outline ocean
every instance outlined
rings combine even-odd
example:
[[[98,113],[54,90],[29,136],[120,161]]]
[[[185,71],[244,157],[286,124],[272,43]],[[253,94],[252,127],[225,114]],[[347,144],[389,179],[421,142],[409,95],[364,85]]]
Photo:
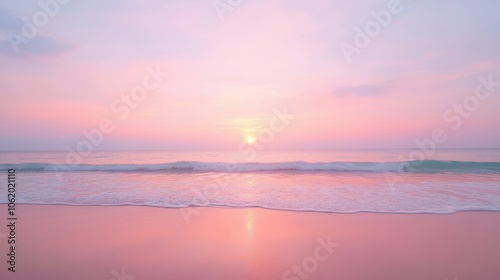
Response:
[[[337,213],[373,212],[386,213],[436,213],[443,214],[466,210],[479,210],[500,211],[500,149],[443,149],[421,154],[425,158],[417,157],[414,150],[328,150],[306,151],[260,151],[251,160],[235,152],[107,151],[92,152],[78,159],[65,152],[0,152],[0,191],[0,203],[7,203],[7,170],[16,169],[16,203],[33,204],[100,205],[112,206],[133,205],[164,207],[209,206],[218,207],[259,207],[273,209],[300,211],[317,211]]]

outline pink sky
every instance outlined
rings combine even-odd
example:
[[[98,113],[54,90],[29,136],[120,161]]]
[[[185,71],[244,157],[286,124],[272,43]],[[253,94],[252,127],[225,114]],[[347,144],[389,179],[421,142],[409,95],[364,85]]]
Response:
[[[500,87],[482,88],[484,99],[474,96],[480,77],[500,82],[500,40],[498,36],[500,21],[496,13],[500,7],[497,2],[443,1],[355,1],[246,0],[219,16],[212,1],[130,1],[75,1],[59,6],[58,12],[25,44],[20,44],[18,54],[13,51],[9,33],[22,35],[23,17],[30,19],[42,9],[36,1],[8,1],[0,5],[0,150],[62,150],[85,138],[81,131],[97,129],[102,119],[111,119],[115,128],[112,133],[105,133],[103,141],[96,149],[234,149],[248,137],[259,142],[259,133],[267,129],[275,111],[285,110],[295,116],[283,130],[275,133],[267,147],[279,149],[374,148],[414,148],[414,140],[428,138],[435,128],[443,128],[449,139],[439,147],[499,147]],[[400,7],[389,23],[348,61],[339,46],[343,43],[354,45],[356,31],[374,20],[372,13],[387,9],[391,3]],[[112,104],[124,94],[129,95],[148,74],[147,67],[171,73],[124,117],[115,111]],[[454,104],[462,104],[469,102],[464,116],[455,111]]]

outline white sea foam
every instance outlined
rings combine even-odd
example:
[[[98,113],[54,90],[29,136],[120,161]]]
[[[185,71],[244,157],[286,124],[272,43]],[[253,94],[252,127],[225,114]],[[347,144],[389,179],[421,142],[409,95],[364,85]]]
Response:
[[[355,174],[348,175],[335,173],[317,174],[299,173],[285,175],[278,173],[234,173],[227,184],[214,189],[214,181],[210,174],[199,173],[195,175],[146,173],[140,175],[118,172],[73,173],[62,182],[56,180],[50,172],[32,173],[21,173],[17,175],[18,184],[17,193],[19,203],[49,204],[90,205],[102,206],[132,205],[162,207],[184,207],[193,206],[208,207],[259,207],[273,209],[300,211],[317,211],[337,213],[371,212],[390,213],[450,213],[467,210],[479,210],[500,211],[500,175],[496,174],[477,175],[473,174],[457,174],[453,175],[437,174],[412,174],[417,177],[391,187],[387,185],[383,174],[375,173]],[[0,203],[6,203],[6,197],[0,197]]]
[[[409,154],[409,151],[373,152],[337,152],[299,153],[279,152],[259,155],[260,162],[229,163],[233,158],[230,154],[133,152],[95,152],[80,165],[53,164],[65,162],[66,153],[0,153],[0,181],[7,181],[5,169],[16,168],[16,197],[18,203],[85,205],[133,205],[163,207],[210,206],[219,207],[254,207],[298,211],[319,211],[339,213],[371,212],[394,213],[450,213],[467,210],[481,210],[500,211],[500,150],[468,151],[445,151],[446,155],[424,161],[398,162],[399,154]],[[390,185],[387,181],[386,171],[397,177]],[[7,203],[7,196],[0,196],[0,203]],[[55,172],[65,172],[64,176],[56,176]]]

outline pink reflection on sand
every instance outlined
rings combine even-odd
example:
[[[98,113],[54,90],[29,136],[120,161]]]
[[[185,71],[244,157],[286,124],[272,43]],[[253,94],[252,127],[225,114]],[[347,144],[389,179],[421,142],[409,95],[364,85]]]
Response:
[[[122,267],[126,267],[126,274],[142,279],[280,279],[285,271],[295,264],[301,264],[305,258],[312,256],[319,237],[331,236],[332,241],[343,244],[311,274],[311,279],[371,279],[376,280],[399,279],[449,279],[451,275],[468,275],[470,279],[497,279],[500,271],[494,260],[499,260],[500,244],[496,241],[500,233],[499,212],[464,212],[451,215],[343,214],[274,211],[255,208],[235,209],[213,208],[201,208],[200,218],[187,226],[177,210],[151,207],[85,207],[20,205],[19,216],[23,218],[18,233],[18,240],[23,243],[18,249],[19,257],[19,271],[9,275],[6,269],[0,270],[0,279],[111,279],[110,270],[115,269],[118,273]],[[0,219],[5,219],[4,214],[0,212]]]

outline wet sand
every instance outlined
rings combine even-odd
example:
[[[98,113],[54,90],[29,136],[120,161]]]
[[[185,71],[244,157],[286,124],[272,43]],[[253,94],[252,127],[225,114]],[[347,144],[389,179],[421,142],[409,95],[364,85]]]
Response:
[[[500,279],[500,212],[463,212],[447,215],[413,214],[380,214],[368,213],[346,214],[278,211],[254,208],[233,209],[221,208],[197,208],[169,209],[149,207],[121,206],[108,207],[84,206],[24,205],[17,205],[16,238],[16,273],[8,271],[6,234],[8,229],[5,224],[0,230],[0,250],[3,260],[0,266],[0,279],[87,279],[98,280],[211,279],[336,279],[409,280]],[[6,224],[7,205],[1,204],[0,219]]]

